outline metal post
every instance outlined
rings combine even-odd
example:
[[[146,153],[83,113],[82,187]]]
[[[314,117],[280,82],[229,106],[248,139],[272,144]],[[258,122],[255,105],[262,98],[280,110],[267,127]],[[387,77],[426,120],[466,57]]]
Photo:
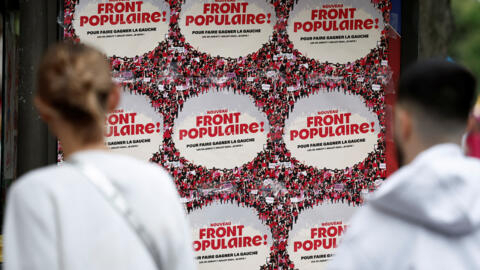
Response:
[[[21,175],[33,169],[55,162],[55,151],[53,143],[56,140],[49,135],[47,126],[40,120],[39,116],[34,107],[33,100],[36,84],[36,71],[40,60],[48,45],[54,42],[58,39],[58,30],[56,22],[56,18],[58,13],[58,6],[56,1],[42,0],[29,1],[27,0],[20,0],[20,37],[19,41],[20,53],[20,79],[18,93],[18,164],[18,175]]]

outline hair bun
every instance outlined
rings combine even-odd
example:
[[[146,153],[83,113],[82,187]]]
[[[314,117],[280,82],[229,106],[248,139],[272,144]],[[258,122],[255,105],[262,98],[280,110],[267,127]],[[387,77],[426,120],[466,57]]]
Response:
[[[106,98],[114,86],[111,76],[110,66],[105,56],[98,51],[88,46],[81,44],[65,43],[61,43],[49,48],[39,67],[38,78],[38,97],[58,111],[63,118],[75,126],[92,128],[103,124],[106,111]]]

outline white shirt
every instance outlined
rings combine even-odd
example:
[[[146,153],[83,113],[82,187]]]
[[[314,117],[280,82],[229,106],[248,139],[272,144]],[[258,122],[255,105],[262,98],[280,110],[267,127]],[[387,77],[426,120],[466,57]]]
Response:
[[[156,269],[154,262],[143,243],[121,215],[111,205],[92,183],[70,164],[58,166],[54,165],[34,171],[20,178],[9,191],[4,228],[4,270],[10,270],[146,270]],[[187,270],[196,269],[192,250],[191,233],[188,227],[184,209],[181,205],[177,191],[170,176],[158,166],[139,161],[130,157],[103,151],[84,151],[72,155],[71,160],[87,163],[94,166],[108,177],[124,195],[131,208],[153,237],[163,262],[163,270]]]
[[[480,160],[466,157],[462,152],[459,146],[451,144],[441,144],[433,147],[423,152],[410,164],[404,167],[391,176],[388,180],[374,195],[367,205],[357,212],[329,268],[334,269],[376,270],[453,269],[457,270],[470,269],[480,269]]]

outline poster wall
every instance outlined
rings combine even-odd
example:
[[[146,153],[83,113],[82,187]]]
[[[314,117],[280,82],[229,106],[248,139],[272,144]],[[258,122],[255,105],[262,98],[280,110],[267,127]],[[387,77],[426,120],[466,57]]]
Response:
[[[68,39],[93,45],[106,54],[110,61],[114,79],[125,89],[122,104],[107,120],[106,142],[112,150],[156,163],[171,174],[181,196],[192,225],[193,246],[199,269],[323,269],[334,254],[355,210],[363,204],[366,194],[375,190],[395,167],[391,157],[392,136],[389,127],[394,96],[393,85],[398,76],[399,60],[399,1],[379,0],[227,0],[168,0],[123,1],[101,0],[65,0],[64,36]]]

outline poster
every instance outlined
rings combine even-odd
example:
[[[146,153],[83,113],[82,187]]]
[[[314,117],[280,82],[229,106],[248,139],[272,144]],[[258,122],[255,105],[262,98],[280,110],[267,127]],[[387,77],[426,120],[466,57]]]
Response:
[[[254,269],[268,258],[272,241],[271,234],[267,225],[261,222],[253,209],[242,207],[236,204],[228,203],[216,203],[194,211],[188,216],[192,229],[192,233],[193,245],[199,269],[209,269],[214,270],[243,268],[246,269]]]
[[[369,152],[373,151],[377,146],[377,142],[380,129],[378,118],[361,97],[353,95],[346,95],[340,92],[327,92],[325,90],[306,98],[298,101],[285,125],[284,141],[288,150],[299,160],[306,164],[317,167],[325,167],[333,169],[342,169],[353,166],[366,158]]]
[[[97,0],[95,1],[77,1],[76,10],[71,19],[75,33],[81,41],[96,47],[109,56],[132,57],[143,54],[154,49],[157,45],[159,41],[163,40],[168,31],[169,8],[167,2],[150,0],[136,1],[133,0],[123,1]]]
[[[95,34],[87,35],[80,25],[81,16],[100,16],[118,2],[133,6],[134,1],[65,0],[65,38],[96,45],[109,57],[115,79],[131,95],[124,100],[142,97],[146,123],[160,123],[161,129],[151,134],[151,144],[143,144],[149,149],[142,158],[159,164],[172,175],[192,224],[193,245],[200,269],[322,269],[334,253],[334,248],[320,250],[319,242],[324,247],[338,245],[352,215],[364,202],[365,195],[375,190],[394,169],[392,149],[393,141],[389,126],[394,96],[394,83],[398,76],[399,65],[400,1],[378,0],[323,0],[273,1],[261,0],[143,1],[142,10],[129,10],[133,15],[142,12],[162,14],[159,26],[132,24],[132,28],[157,28],[139,35],[117,36],[106,39]],[[247,249],[235,250],[228,242],[240,236],[253,240]],[[124,29],[123,25],[108,25],[108,29]],[[210,250],[215,245],[227,248],[220,250]],[[128,154],[137,155],[135,151],[125,150]]]
[[[381,42],[382,31],[385,27],[381,10],[371,4],[372,0],[346,0],[342,1],[334,0],[304,0],[295,5],[291,11],[287,30],[293,44],[302,54],[323,62],[338,63],[346,64],[359,59],[365,56]]]
[[[221,92],[209,92],[198,96],[187,101],[176,120],[174,125],[173,140],[176,147],[183,155],[187,159],[196,164],[202,165],[208,168],[231,169],[237,168],[251,160],[261,152],[267,143],[267,136],[269,131],[268,120],[264,114],[255,107],[254,100],[248,96],[241,94],[236,94],[230,91],[225,90]]]
[[[194,48],[198,50],[214,56],[219,55],[223,57],[231,57],[235,58],[247,56],[249,54],[257,51],[269,40],[273,33],[276,20],[274,7],[267,1],[238,0],[224,1],[210,0],[204,1],[186,0],[182,6],[179,21],[180,30],[186,41]]]
[[[348,231],[349,222],[355,211],[356,207],[343,203],[336,204],[326,203],[323,207],[306,210],[298,219],[290,233],[288,251],[292,258],[296,262],[297,269],[312,270],[319,270],[326,269],[329,260],[333,258],[336,250],[341,243],[342,236]]]
[[[135,94],[128,91],[122,91],[122,96],[119,106],[111,114],[107,115],[106,122],[106,128],[105,141],[106,145],[111,151],[132,156],[142,160],[148,160],[155,152],[159,151],[162,145],[163,137],[163,119],[162,115],[155,111],[150,105],[149,99],[144,96]]]

